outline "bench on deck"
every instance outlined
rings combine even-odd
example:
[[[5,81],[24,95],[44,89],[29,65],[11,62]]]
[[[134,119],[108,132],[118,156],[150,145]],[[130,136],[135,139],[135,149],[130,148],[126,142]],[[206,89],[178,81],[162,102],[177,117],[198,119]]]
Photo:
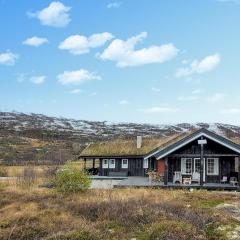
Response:
[[[112,177],[127,177],[128,176],[128,172],[109,172],[109,176]]]

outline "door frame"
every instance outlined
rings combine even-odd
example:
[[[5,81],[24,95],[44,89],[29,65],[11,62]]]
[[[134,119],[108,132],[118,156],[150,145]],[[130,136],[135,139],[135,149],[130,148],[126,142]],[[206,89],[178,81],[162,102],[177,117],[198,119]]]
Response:
[[[205,167],[206,163],[205,165],[206,161],[206,158],[203,158],[204,165],[203,166],[203,180],[205,183],[206,177],[206,170],[205,172],[206,165]],[[194,161],[199,159],[201,162],[201,158],[199,157],[195,158],[193,158],[193,172],[195,172],[195,162],[197,161]]]

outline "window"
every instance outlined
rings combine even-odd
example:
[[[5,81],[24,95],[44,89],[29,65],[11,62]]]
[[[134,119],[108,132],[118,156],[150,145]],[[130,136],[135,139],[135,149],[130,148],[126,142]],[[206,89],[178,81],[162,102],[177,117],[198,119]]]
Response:
[[[146,169],[148,168],[148,159],[144,159],[143,162],[143,168]]]
[[[110,159],[109,162],[109,168],[115,168],[115,159]]]
[[[127,169],[128,167],[128,159],[122,159],[122,167],[123,169]]]
[[[102,164],[102,168],[104,169],[108,168],[108,159],[103,159]]]
[[[201,163],[201,159],[199,158],[195,158],[194,161],[194,172],[200,173]]]
[[[218,175],[219,173],[219,159],[217,158],[208,158],[207,161],[207,174],[210,175]]]
[[[184,174],[191,174],[192,172],[192,158],[182,158],[181,161],[181,172]]]

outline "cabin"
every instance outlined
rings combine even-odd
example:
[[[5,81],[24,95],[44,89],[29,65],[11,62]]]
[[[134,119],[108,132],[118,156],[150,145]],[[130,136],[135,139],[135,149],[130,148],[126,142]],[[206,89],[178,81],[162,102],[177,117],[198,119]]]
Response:
[[[116,140],[91,144],[83,150],[79,157],[84,160],[85,166],[87,162],[92,161],[92,172],[100,176],[119,177],[146,177],[153,172],[159,175],[164,186],[170,185],[171,186],[180,184],[189,185],[197,185],[202,186],[208,184],[231,184],[236,187],[239,183],[240,177],[240,144],[238,144],[238,139],[229,139],[205,129],[199,129],[188,133],[164,137],[157,139],[147,138],[143,139],[138,136],[137,141],[129,140]],[[98,161],[98,167],[95,166]]]

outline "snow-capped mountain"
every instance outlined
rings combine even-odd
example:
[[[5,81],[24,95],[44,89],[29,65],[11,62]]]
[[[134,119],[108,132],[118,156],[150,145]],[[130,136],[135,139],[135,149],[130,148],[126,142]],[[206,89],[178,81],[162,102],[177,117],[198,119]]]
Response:
[[[152,124],[122,123],[115,123],[95,121],[91,121],[52,117],[40,114],[27,114],[15,112],[0,112],[0,134],[7,133],[23,133],[32,137],[40,137],[44,134],[50,134],[54,138],[78,140],[82,142],[101,140],[118,137],[129,137],[138,135],[147,136],[164,136],[188,131],[194,129],[204,127],[219,134],[229,137],[240,137],[240,126],[216,123],[212,124],[204,123],[191,124],[187,123],[182,123],[174,125]]]

